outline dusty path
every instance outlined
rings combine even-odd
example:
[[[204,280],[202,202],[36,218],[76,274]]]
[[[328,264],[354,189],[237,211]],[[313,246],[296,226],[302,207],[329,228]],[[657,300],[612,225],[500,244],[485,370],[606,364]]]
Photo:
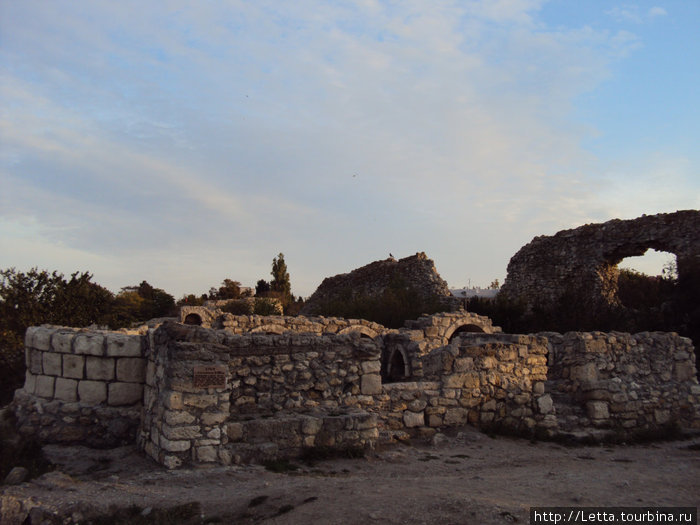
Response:
[[[30,499],[47,507],[75,513],[76,521],[96,511],[108,512],[110,505],[162,508],[194,501],[201,503],[201,514],[211,523],[322,524],[479,524],[528,523],[530,506],[700,506],[700,439],[637,445],[566,447],[558,444],[500,437],[494,438],[467,429],[438,445],[397,445],[362,459],[340,459],[323,461],[285,473],[273,473],[260,466],[221,467],[166,471],[131,448],[98,451],[77,447],[46,447],[47,452],[59,470],[20,486],[4,488],[4,498]]]

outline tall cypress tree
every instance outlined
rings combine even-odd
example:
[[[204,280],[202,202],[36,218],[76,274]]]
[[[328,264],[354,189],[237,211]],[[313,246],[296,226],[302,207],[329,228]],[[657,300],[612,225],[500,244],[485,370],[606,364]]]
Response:
[[[278,256],[273,259],[271,275],[272,275],[273,279],[270,284],[272,291],[279,292],[282,296],[282,300],[285,307],[291,300],[291,289],[290,278],[284,258],[284,256],[281,252]]]

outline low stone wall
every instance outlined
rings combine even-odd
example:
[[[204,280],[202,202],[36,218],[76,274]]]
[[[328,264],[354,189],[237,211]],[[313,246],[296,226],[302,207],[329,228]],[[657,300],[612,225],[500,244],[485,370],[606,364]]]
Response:
[[[191,462],[218,462],[226,464],[241,456],[249,456],[252,449],[234,444],[251,434],[282,454],[298,447],[297,440],[305,446],[313,446],[317,434],[332,433],[322,439],[347,446],[372,446],[376,437],[376,421],[359,408],[373,404],[372,395],[381,392],[379,349],[375,342],[350,336],[332,335],[318,337],[308,334],[265,335],[261,334],[239,335],[197,327],[169,323],[152,333],[152,351],[149,356],[143,421],[138,442],[149,455],[170,468]],[[207,367],[210,373],[220,375],[220,385],[197,384],[197,367]],[[336,427],[326,418],[342,410],[347,420],[341,430],[355,433],[330,432]],[[264,426],[249,421],[272,418],[278,423]],[[270,430],[269,435],[261,435],[261,428]],[[284,425],[291,426],[286,431],[278,431]],[[318,419],[322,424],[309,423]]]
[[[140,419],[145,373],[144,336],[104,331],[74,329],[44,325],[27,329],[25,338],[26,374],[24,387],[16,392],[14,403],[20,432],[25,435],[37,435],[43,442],[86,443],[95,446],[112,446],[120,443],[133,442]]]
[[[590,426],[634,431],[658,429],[670,424],[677,424],[685,427],[700,428],[700,386],[696,378],[695,355],[691,340],[674,333],[661,332],[632,334],[616,332],[610,333],[595,332],[589,333],[570,332],[563,334],[546,333],[550,346],[550,381],[555,392],[584,409],[585,413],[570,416],[569,426]]]

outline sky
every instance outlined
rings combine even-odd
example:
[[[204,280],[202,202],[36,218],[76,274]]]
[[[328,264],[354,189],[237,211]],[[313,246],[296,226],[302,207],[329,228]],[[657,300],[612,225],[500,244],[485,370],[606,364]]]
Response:
[[[295,295],[308,296],[326,278],[392,255],[398,258],[425,251],[452,288],[503,282],[509,258],[533,238],[589,223],[700,207],[700,2],[693,0],[609,1],[605,0],[317,1],[75,1],[1,0],[0,5],[0,268],[90,271],[94,281],[114,291],[144,280],[177,296],[204,293],[227,277],[252,287],[260,279],[270,280],[272,258],[283,252]]]

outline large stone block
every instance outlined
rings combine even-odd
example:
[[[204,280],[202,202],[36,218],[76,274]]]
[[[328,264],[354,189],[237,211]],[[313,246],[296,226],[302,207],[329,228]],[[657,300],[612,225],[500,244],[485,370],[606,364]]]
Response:
[[[72,343],[75,336],[75,332],[58,332],[53,335],[52,340],[52,347],[54,351],[64,353],[71,353],[72,349]]]
[[[142,356],[142,337],[137,335],[115,334],[113,333],[106,336],[107,351],[107,355],[111,357],[138,357]]]
[[[200,427],[198,425],[175,427],[165,424],[162,427],[162,433],[167,439],[172,440],[194,439],[202,436]]]
[[[83,380],[78,382],[78,396],[81,403],[93,405],[104,403],[107,399],[107,386],[104,382],[98,381]]]
[[[32,337],[30,346],[38,350],[47,351],[51,349],[51,340],[54,330],[46,327],[33,327]]]
[[[406,427],[411,428],[416,427],[420,427],[425,425],[424,414],[423,412],[413,412],[408,410],[403,412],[403,422]]]
[[[104,336],[100,334],[78,334],[74,340],[73,346],[75,354],[98,356],[102,356],[104,353]]]
[[[55,378],[51,376],[41,375],[36,376],[36,387],[35,394],[41,397],[48,398],[54,398],[54,392]]]
[[[113,380],[115,376],[115,359],[113,358],[88,356],[86,359],[86,378],[90,380],[104,380],[106,381]]]
[[[183,452],[189,450],[191,445],[189,440],[179,440],[173,441],[161,436],[160,439],[160,444],[161,448],[167,451],[172,452]]]
[[[467,410],[463,408],[447,408],[444,418],[444,424],[452,426],[455,425],[461,425],[467,423]]]
[[[541,396],[537,399],[537,403],[538,407],[540,413],[545,415],[551,413],[553,409],[553,402],[552,398],[550,394],[546,394]]]
[[[674,363],[674,379],[677,381],[686,381],[690,380],[694,377],[695,373],[695,368],[691,361],[678,361]]]
[[[140,358],[121,358],[117,360],[116,372],[117,370],[117,378],[119,381],[140,383],[145,383],[146,359]]]
[[[365,395],[371,395],[380,394],[382,390],[382,385],[381,378],[379,374],[365,374],[361,376],[361,393]]]
[[[27,353],[27,359],[28,361],[27,366],[30,371],[34,374],[39,375],[43,373],[43,356],[44,352],[38,350],[30,349],[26,351]]]
[[[587,414],[590,419],[594,420],[609,419],[609,414],[608,403],[601,401],[589,401],[586,405]]]
[[[35,394],[36,384],[36,376],[32,374],[28,369],[25,373],[25,382],[23,388],[26,393],[31,394]]]
[[[108,391],[108,404],[112,406],[132,405],[141,402],[143,397],[143,385],[138,383],[133,383],[118,382],[109,384]]]
[[[63,376],[69,378],[80,379],[84,379],[84,371],[85,357],[80,355],[75,355],[63,354]]]
[[[42,360],[43,368],[43,372],[45,375],[60,376],[62,375],[62,354],[53,352],[43,352]]]
[[[583,365],[573,366],[571,368],[570,375],[570,379],[579,381],[584,382],[592,382],[598,380],[598,371],[595,363],[590,362]]]
[[[57,399],[68,402],[77,402],[77,388],[78,382],[72,379],[60,378],[56,378],[54,398]]]

